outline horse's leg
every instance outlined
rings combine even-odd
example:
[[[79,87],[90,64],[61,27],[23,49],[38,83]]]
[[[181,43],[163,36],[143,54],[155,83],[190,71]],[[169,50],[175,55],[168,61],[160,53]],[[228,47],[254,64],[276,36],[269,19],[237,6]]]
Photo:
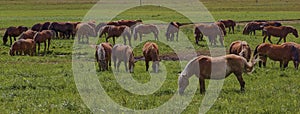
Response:
[[[289,61],[284,61],[283,64],[283,68],[287,68],[288,66]]]
[[[46,48],[47,44],[46,46],[46,41],[44,41],[44,56],[46,53]]]
[[[176,41],[178,41],[178,39],[179,31],[177,31],[176,37]]]
[[[232,31],[234,35],[234,26],[232,26]]]
[[[281,36],[277,43],[278,45],[280,41],[281,43],[282,38]]]
[[[266,34],[263,39],[263,43],[265,43],[265,40],[267,36]]]
[[[10,45],[12,45],[12,40],[11,36],[9,36],[10,38]]]
[[[115,44],[115,37],[113,37],[113,44]]]
[[[123,35],[124,45],[126,45],[126,39],[125,35]]]
[[[204,94],[205,92],[205,81],[204,76],[200,75],[199,79],[200,93],[200,94]]]
[[[128,63],[127,65],[128,61],[124,61],[125,69],[127,73],[128,71],[128,65],[127,67]]]
[[[131,38],[129,34],[127,36],[129,44],[129,46],[133,46],[131,44]]]
[[[170,39],[170,41],[174,41],[174,33],[172,33]]]
[[[245,91],[244,87],[245,89],[245,82],[242,77],[242,73],[233,73],[237,76],[236,77],[238,80],[240,84],[240,88],[241,86],[240,91],[244,92]]]
[[[140,38],[140,42],[142,42],[142,35],[144,34],[140,33],[139,34]]]
[[[51,39],[49,37],[48,41],[48,45],[47,50],[49,51],[50,44],[51,42],[50,43]]]
[[[40,51],[40,41],[38,44],[38,55]]]
[[[271,35],[268,35],[268,40],[272,45],[271,36]]]
[[[146,66],[146,71],[148,71],[149,65],[149,60],[145,60]]]
[[[284,41],[285,44],[286,41],[286,37],[283,37]]]
[[[117,70],[119,73],[119,66],[120,68],[121,61],[119,60],[117,64]]]

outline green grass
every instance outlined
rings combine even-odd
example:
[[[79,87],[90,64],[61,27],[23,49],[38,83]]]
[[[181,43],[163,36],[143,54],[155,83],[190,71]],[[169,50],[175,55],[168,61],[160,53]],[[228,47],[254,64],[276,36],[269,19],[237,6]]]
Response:
[[[53,40],[48,54],[44,56],[16,56],[12,57],[8,55],[9,46],[4,46],[0,39],[0,102],[0,107],[1,113],[90,113],[95,110],[90,110],[82,100],[77,90],[72,69],[72,54],[73,40],[58,40]],[[252,74],[244,74],[243,77],[246,83],[246,91],[243,93],[239,92],[239,84],[234,75],[229,76],[225,81],[224,85],[220,94],[215,103],[211,108],[208,113],[299,113],[300,86],[299,71],[294,70],[291,63],[287,69],[283,70],[279,69],[279,63],[269,60],[267,64],[267,68],[256,68]],[[31,26],[36,23],[47,21],[81,21],[87,12],[96,2],[95,0],[83,1],[76,0],[46,1],[42,0],[38,1],[27,0],[23,1],[19,0],[10,1],[0,0],[0,7],[1,11],[0,16],[0,37],[3,37],[4,29],[10,26],[16,26],[20,25]],[[213,1],[209,0],[202,0],[203,3],[213,15],[216,20],[223,19],[231,19],[239,21],[261,19],[267,20],[300,19],[300,6],[298,0],[278,0],[274,1],[268,0],[260,1],[256,4],[254,0],[217,0]],[[101,72],[97,72],[97,76],[99,80],[109,96],[117,103],[122,106],[132,109],[141,110],[151,109],[160,106],[171,98],[177,92],[177,75],[181,68],[178,62],[172,61],[161,61],[167,70],[166,79],[162,86],[155,93],[148,95],[137,95],[124,90],[117,82],[111,71]],[[173,11],[160,7],[146,6],[131,9],[117,16],[114,20],[123,19],[135,19],[169,21],[189,22],[189,20]],[[255,36],[246,36],[241,34],[243,26],[242,25],[237,28],[237,34],[228,34],[225,38],[225,42],[226,50],[232,41],[239,40],[244,40],[248,42],[253,50],[262,40],[261,31]],[[149,82],[152,77],[145,70],[145,63],[142,61],[138,61],[133,76],[134,79],[143,84]],[[181,29],[186,35],[196,49],[204,53],[208,51],[207,42],[200,42],[201,46],[194,44],[193,26],[186,26]],[[198,113],[204,95],[199,95],[199,87],[189,106],[185,109],[183,113]],[[166,41],[162,32],[159,37],[161,42],[154,41],[160,45],[160,54],[166,54],[175,52],[171,47],[177,47],[176,43],[162,43]],[[142,56],[142,43],[133,49],[136,56]],[[300,22],[294,23],[282,23],[285,25],[291,25],[300,30]],[[300,40],[289,34],[287,40],[300,43]],[[146,35],[143,41],[149,40],[153,40],[152,35]],[[182,46],[181,50],[192,49],[192,46]],[[275,42],[279,39],[273,37],[271,41]],[[183,42],[183,36],[178,39]],[[87,48],[83,50],[94,50],[91,48]],[[98,42],[104,42],[103,38]],[[189,61],[181,61],[186,64]],[[123,69],[123,65],[121,65],[121,72]],[[93,56],[90,56],[93,62]],[[181,45],[185,45],[184,41]]]

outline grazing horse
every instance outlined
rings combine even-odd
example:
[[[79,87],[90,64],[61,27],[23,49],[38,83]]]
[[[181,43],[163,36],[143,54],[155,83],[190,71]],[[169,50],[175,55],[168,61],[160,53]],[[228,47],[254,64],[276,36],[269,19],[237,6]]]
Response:
[[[263,43],[259,45],[255,48],[254,55],[259,54],[260,60],[261,60],[259,63],[259,67],[261,67],[262,63],[265,68],[266,66],[267,57],[268,57],[272,60],[276,61],[280,61],[280,68],[285,68],[287,67],[290,60],[293,60],[295,68],[296,68],[297,65],[299,60],[298,59],[298,50],[295,46],[291,45],[278,45],[266,43]]]
[[[100,30],[102,31],[101,28],[102,30],[104,26],[107,26],[107,23],[100,23],[95,27],[95,31],[100,34],[99,37],[99,39],[101,35],[102,37]],[[108,28],[106,32],[105,30],[105,34],[104,32],[103,34],[107,35]]]
[[[215,22],[216,26],[217,24],[223,32],[223,33],[225,37],[227,33],[226,32],[226,31],[224,23],[220,22]]]
[[[108,22],[107,25],[112,25],[119,26],[124,25],[130,28],[132,34],[133,31],[132,31],[135,26],[136,25],[140,23],[143,23],[142,20],[120,20],[116,21]]]
[[[232,32],[234,35],[234,27],[236,26],[236,22],[232,20],[220,20],[218,21],[224,23],[224,24],[226,28],[229,28],[229,30],[228,32],[229,34],[232,28]],[[225,34],[224,33],[224,35],[225,35]]]
[[[105,25],[101,27],[101,29],[100,27],[98,31],[99,33],[99,38],[101,38],[104,34],[107,38],[108,30],[110,27],[110,26],[114,26],[112,25]]]
[[[77,28],[76,30],[78,24],[82,23],[80,22],[68,22],[73,25],[73,29],[72,34],[71,34],[73,39],[74,39],[77,32]]]
[[[134,40],[137,40],[138,34],[140,37],[140,41],[142,41],[142,35],[144,34],[148,34],[153,33],[154,35],[155,40],[159,40],[158,37],[159,31],[157,26],[152,24],[138,24],[140,25],[136,25],[133,30]]]
[[[230,44],[229,54],[233,54],[242,56],[243,57],[248,61],[250,60],[251,55],[251,51],[250,47],[246,41],[242,41],[238,40],[240,41],[235,41]]]
[[[78,24],[76,28],[78,40],[78,44],[79,43],[82,41],[83,44],[84,42],[83,38],[86,37],[87,39],[86,43],[88,44],[89,42],[89,36],[96,37],[97,35],[95,30],[90,24],[86,23],[82,23]]]
[[[18,55],[22,55],[23,52],[25,56],[27,54],[33,56],[35,52],[35,43],[33,39],[21,39],[19,40],[14,42],[10,49],[9,53],[11,56]]]
[[[263,28],[264,22],[250,22],[246,24],[243,30],[243,34],[246,35],[251,35],[252,32],[254,36],[256,33],[255,31],[258,30],[262,30]]]
[[[245,71],[246,73],[254,71],[253,70],[253,68],[256,63],[256,61],[253,57],[250,62],[246,62],[248,61],[244,58],[240,56],[232,54],[227,55],[218,57],[200,56],[196,57],[188,62],[188,63],[184,69],[181,73],[178,78],[178,83],[179,93],[181,96],[184,92],[189,83],[189,78],[194,75],[196,75],[198,79],[199,77],[200,89],[200,94],[204,94],[205,92],[205,79],[211,79],[218,80],[223,79],[227,77],[231,74],[235,74],[235,75],[238,80],[240,84],[240,90],[244,92],[245,83],[243,79],[242,75]]]
[[[211,44],[212,46],[212,44],[216,45],[216,40],[218,35],[220,37],[219,40],[219,41],[223,47],[223,45],[224,35],[222,31],[216,24],[212,23],[213,24],[200,24],[196,25],[194,35],[195,33],[195,37],[196,43],[197,45],[199,40],[203,40],[203,35],[207,36]]]
[[[286,41],[286,36],[290,33],[291,33],[297,38],[298,38],[298,34],[297,30],[293,27],[289,26],[282,26],[278,27],[272,26],[266,26],[268,27],[264,27],[263,31],[264,33],[263,44],[265,41],[266,37],[268,37],[269,42],[272,43],[271,38],[270,40],[271,36],[280,37],[279,41],[276,43],[279,44],[279,43],[282,39],[283,37],[285,43]]]
[[[27,31],[22,33],[19,38],[20,39],[29,39],[27,38],[32,39],[33,39],[33,38],[36,33],[36,31],[31,30],[27,30]]]
[[[38,23],[34,24],[31,28],[32,31],[36,31],[39,32],[40,31],[42,26],[43,26],[43,23]]]
[[[295,47],[296,49],[297,47],[298,55],[298,60],[300,60],[300,44],[293,42],[286,42],[280,45],[291,45]],[[298,69],[299,63],[295,65],[295,68]],[[297,57],[297,56],[296,55],[296,57]]]
[[[159,68],[159,63],[160,59],[159,56],[159,52],[158,45],[156,43],[150,42],[148,42],[144,44],[142,51],[143,51],[143,55],[145,58],[146,67],[146,71],[148,71],[149,65],[149,61],[150,61],[154,62],[152,64],[152,68],[156,74],[157,72],[158,74]]]
[[[58,39],[58,32],[63,33],[61,34],[66,35],[67,38],[69,39],[71,36],[74,30],[72,29],[74,29],[74,25],[70,23],[66,22],[68,23],[62,22],[52,22],[49,26],[49,30],[54,30],[56,32],[56,36]]]
[[[3,43],[5,46],[8,40],[8,37],[10,37],[10,45],[12,45],[12,38],[11,37],[15,38],[14,39],[14,41],[16,41],[16,37],[17,37],[25,31],[29,30],[28,29],[28,28],[23,26],[20,26],[16,27],[11,27],[7,28],[5,33],[4,34],[3,39]]]
[[[95,56],[98,63],[99,69],[101,71],[103,71],[108,70],[108,66],[111,66],[111,61],[112,45],[109,43],[102,43],[96,46],[96,51]]]
[[[125,46],[126,44],[126,36],[130,46],[131,46],[131,39],[130,28],[126,26],[122,25],[123,26],[109,26],[108,30],[108,34],[106,38],[106,42],[108,42],[108,39],[112,37],[113,39],[113,44],[115,44],[115,37],[120,37],[121,35],[123,36],[124,44]]]
[[[114,46],[112,50],[112,57],[114,64],[114,68],[118,71],[119,71],[119,67],[122,61],[124,62],[126,72],[128,72],[128,68],[129,68],[129,72],[132,73],[134,72],[134,63],[135,63],[133,50],[130,46],[121,44],[118,44],[114,45]],[[128,67],[127,65],[128,62]]]
[[[40,47],[40,43],[44,43],[44,55],[46,52],[47,41],[48,39],[48,44],[47,51],[49,51],[50,43],[51,39],[55,36],[55,32],[51,30],[44,30],[40,32],[38,32],[36,33],[33,38],[34,40],[38,45],[38,53],[39,55]]]
[[[190,23],[184,23],[174,22],[170,22],[167,28],[167,31],[165,35],[166,35],[167,41],[174,41],[174,35],[176,32],[176,41],[178,41],[179,28],[184,25],[192,24]]]

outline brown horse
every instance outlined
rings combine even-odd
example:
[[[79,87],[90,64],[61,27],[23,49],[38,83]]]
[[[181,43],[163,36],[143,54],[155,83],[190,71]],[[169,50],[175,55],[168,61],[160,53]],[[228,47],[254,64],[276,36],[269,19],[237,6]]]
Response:
[[[3,43],[5,46],[8,40],[8,37],[10,37],[10,45],[12,45],[12,36],[14,39],[14,41],[16,41],[16,37],[17,37],[25,31],[29,30],[28,29],[28,28],[23,26],[20,26],[16,27],[11,27],[7,28],[5,33],[3,37]]]
[[[211,79],[218,80],[226,78],[231,74],[234,73],[239,82],[241,91],[244,91],[245,86],[245,82],[243,79],[242,75],[245,71],[246,73],[254,71],[253,70],[253,68],[256,63],[256,61],[253,57],[250,62],[246,62],[248,61],[244,58],[240,56],[232,54],[227,55],[218,57],[200,56],[196,57],[190,61],[188,63],[184,69],[181,73],[178,78],[178,83],[179,93],[181,96],[184,92],[189,83],[189,78],[195,75],[199,78],[200,90],[200,94],[204,94],[205,92],[205,79]]]
[[[149,65],[149,61],[150,61],[154,62],[152,64],[152,68],[156,74],[157,72],[158,74],[159,68],[159,63],[160,59],[159,56],[159,52],[158,45],[156,43],[152,42],[149,42],[145,43],[142,50],[143,50],[143,55],[145,58],[146,67],[146,71],[148,71]]]
[[[153,33],[154,35],[155,40],[159,40],[158,37],[159,31],[157,26],[152,24],[138,24],[140,25],[136,25],[133,30],[134,38],[134,40],[137,40],[138,34],[140,37],[140,41],[142,41],[142,35],[144,34],[148,34]]]
[[[300,60],[300,44],[293,42],[286,42],[280,45],[291,45],[295,47],[296,49],[297,47],[298,55],[298,60]],[[298,69],[299,64],[298,62],[295,66],[296,69]],[[296,57],[297,57],[297,56],[296,55]]]
[[[184,23],[174,22],[170,22],[167,28],[167,31],[165,35],[166,35],[167,41],[174,41],[174,35],[176,32],[176,41],[178,41],[179,28],[184,25],[192,24],[190,23]]]
[[[108,22],[107,25],[112,25],[119,26],[124,25],[130,27],[130,28],[139,23],[142,23],[142,20],[120,20],[116,21]]]
[[[132,73],[134,72],[134,63],[135,63],[133,50],[130,46],[121,44],[118,44],[114,45],[114,46],[112,50],[112,58],[114,63],[114,67],[119,73],[119,67],[122,61],[124,62],[126,72],[128,72],[128,68],[129,66],[129,72]],[[127,65],[128,62],[128,66]]]
[[[216,40],[218,35],[220,37],[219,40],[219,41],[221,44],[222,47],[223,45],[224,35],[222,31],[216,24],[212,23],[213,24],[199,24],[195,26],[195,33],[194,31],[196,43],[197,45],[199,40],[203,40],[203,35],[207,36],[211,44],[212,46],[212,44],[216,45]]]
[[[71,36],[74,30],[72,29],[74,29],[74,25],[70,23],[66,22],[67,23],[63,22],[52,22],[49,26],[49,30],[54,30],[56,32],[56,36],[58,39],[58,32],[62,33],[64,35],[69,39]]]
[[[250,22],[246,24],[243,30],[243,34],[246,35],[251,35],[251,34],[255,35],[256,34],[256,30],[262,30],[263,28],[264,22]]]
[[[81,40],[83,44],[84,42],[83,38],[86,37],[87,39],[86,43],[88,44],[89,42],[89,36],[96,37],[97,35],[95,30],[90,24],[86,23],[82,23],[78,24],[76,28],[78,40],[78,43],[81,43]]]
[[[108,30],[110,27],[110,26],[114,26],[112,25],[105,25],[101,27],[101,29],[100,27],[98,31],[99,33],[99,38],[101,38],[104,34],[107,38]]]
[[[47,43],[46,43],[48,39],[48,46],[47,51],[49,51],[50,43],[51,39],[55,36],[55,32],[51,30],[44,30],[40,32],[37,32],[33,38],[34,40],[38,45],[38,53],[39,55],[40,47],[40,43],[44,43],[44,54],[46,53],[46,49]]]
[[[78,24],[82,23],[80,22],[68,22],[73,25],[72,38],[74,39],[77,32],[77,28],[76,30]]]
[[[21,39],[19,40],[14,42],[10,49],[9,53],[11,56],[18,55],[22,55],[23,52],[25,56],[27,54],[33,56],[35,52],[35,43],[33,39]]]
[[[126,26],[122,25],[123,26],[109,26],[108,31],[108,36],[106,38],[106,42],[108,42],[108,39],[112,37],[113,39],[113,44],[115,44],[115,37],[118,37],[123,36],[124,41],[124,45],[126,45],[126,36],[130,46],[131,46],[131,41],[130,28]]]
[[[279,41],[276,43],[279,44],[279,43],[283,38],[285,43],[286,41],[286,36],[290,33],[291,33],[297,38],[298,38],[298,34],[297,30],[293,27],[289,26],[282,26],[278,27],[272,26],[266,26],[268,27],[264,27],[263,31],[264,33],[263,44],[265,41],[266,37],[268,37],[269,42],[272,43],[271,38],[271,36],[280,37]]]
[[[222,22],[215,22],[216,26],[217,24],[223,32],[224,36],[226,36],[227,32],[226,34],[225,24]]]
[[[22,33],[19,38],[20,39],[29,39],[27,38],[32,39],[33,39],[34,35],[38,32],[31,30],[27,30],[27,31]]]
[[[231,43],[229,51],[229,54],[233,54],[242,56],[243,57],[248,61],[250,60],[251,55],[251,51],[250,47],[246,41],[235,41]]]
[[[276,61],[280,61],[280,68],[285,68],[287,67],[290,60],[293,60],[295,67],[295,69],[297,65],[299,60],[298,59],[298,51],[296,47],[292,45],[278,45],[266,43],[264,43],[257,46],[254,52],[254,55],[259,54],[260,60],[261,60],[259,63],[259,67],[261,67],[262,63],[265,68],[266,66],[267,57],[268,57],[272,60]]]
[[[109,43],[102,43],[96,46],[96,51],[95,56],[98,63],[99,69],[101,71],[103,71],[108,70],[108,66],[111,66],[111,61],[112,45]]]
[[[228,28],[229,28],[228,34],[229,32],[230,34],[232,28],[232,32],[234,35],[234,27],[236,26],[236,22],[232,20],[220,20],[218,21],[224,23],[225,27]],[[225,34],[224,33],[224,35],[225,35]]]
[[[35,31],[40,32],[43,30],[48,30],[51,23],[52,22],[43,22],[45,23],[40,23],[34,24],[31,28],[31,30]]]

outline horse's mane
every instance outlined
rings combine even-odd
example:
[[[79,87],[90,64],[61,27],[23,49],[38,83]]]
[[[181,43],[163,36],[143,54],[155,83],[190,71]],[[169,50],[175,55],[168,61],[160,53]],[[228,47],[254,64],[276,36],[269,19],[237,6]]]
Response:
[[[34,36],[33,37],[34,40],[37,36],[39,32],[36,32]]]
[[[193,63],[197,60],[198,60],[199,57],[194,57],[193,59],[189,61],[181,73],[180,77],[181,76],[186,76],[189,71],[190,67],[193,67],[193,64],[191,63]]]

